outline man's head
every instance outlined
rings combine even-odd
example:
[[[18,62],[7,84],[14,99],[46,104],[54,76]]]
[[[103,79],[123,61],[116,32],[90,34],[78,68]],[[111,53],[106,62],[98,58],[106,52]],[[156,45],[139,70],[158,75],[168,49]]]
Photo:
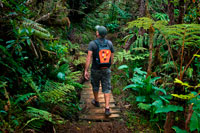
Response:
[[[96,33],[98,37],[99,35],[102,39],[103,38],[105,37],[107,33],[107,29],[103,26],[98,26],[98,25],[95,27],[97,31]]]

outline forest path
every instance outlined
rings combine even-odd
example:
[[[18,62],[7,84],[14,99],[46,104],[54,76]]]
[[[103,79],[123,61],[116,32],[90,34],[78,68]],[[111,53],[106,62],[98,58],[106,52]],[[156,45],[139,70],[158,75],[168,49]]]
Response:
[[[115,99],[114,101],[113,96],[111,92],[110,99],[110,103],[111,115],[108,117],[105,116],[105,105],[104,94],[102,92],[102,88],[100,87],[99,93],[99,97],[100,107],[95,107],[95,106],[91,104],[92,99],[94,99],[92,88],[92,87],[89,81],[85,82],[84,85],[86,87],[84,87],[81,93],[81,97],[80,101],[81,103],[80,108],[81,106],[82,110],[79,116],[80,121],[81,120],[96,121],[109,121],[113,120],[117,118],[120,118],[120,108],[115,105]]]

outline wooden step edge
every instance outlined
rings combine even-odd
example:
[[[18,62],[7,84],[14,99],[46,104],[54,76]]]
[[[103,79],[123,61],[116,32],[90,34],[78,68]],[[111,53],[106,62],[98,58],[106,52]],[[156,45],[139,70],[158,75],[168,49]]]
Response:
[[[111,121],[109,120],[120,118],[120,115],[118,114],[111,114],[111,115],[107,117],[107,115],[106,117],[104,113],[103,115],[98,115],[100,116],[94,115],[87,115],[79,116],[79,119],[82,120],[97,121],[95,120],[102,121]]]
[[[94,116],[93,115],[99,116],[104,115],[105,115],[105,112],[104,111],[102,112],[97,113],[99,112],[90,112],[90,111],[84,114],[89,116],[90,115]],[[113,111],[110,111],[112,115],[113,114],[119,114],[120,116],[121,112],[119,111],[115,111],[117,112]]]
[[[81,109],[80,112],[84,110],[90,111],[88,110],[98,109],[96,108],[101,109],[105,110],[104,109],[106,108],[101,106],[101,107],[90,106],[92,107],[88,108],[83,108],[86,106],[82,106],[82,108],[80,105]],[[111,111],[116,109],[120,109],[121,108],[114,106],[116,107],[110,107]]]
[[[87,103],[91,103],[91,101],[95,98],[90,98],[86,99],[80,99],[81,104],[82,102]],[[99,101],[101,103],[106,101],[102,98],[100,98]],[[115,102],[115,100],[114,99],[110,99],[110,102]]]

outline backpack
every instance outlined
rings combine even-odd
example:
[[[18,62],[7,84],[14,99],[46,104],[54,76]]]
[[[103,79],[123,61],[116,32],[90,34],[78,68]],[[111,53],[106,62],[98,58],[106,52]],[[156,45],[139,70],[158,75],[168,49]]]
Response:
[[[110,48],[108,44],[108,40],[104,39],[102,44],[100,41],[100,39],[99,41],[98,39],[94,41],[97,47],[96,62],[99,68],[109,68],[111,65],[111,52]]]

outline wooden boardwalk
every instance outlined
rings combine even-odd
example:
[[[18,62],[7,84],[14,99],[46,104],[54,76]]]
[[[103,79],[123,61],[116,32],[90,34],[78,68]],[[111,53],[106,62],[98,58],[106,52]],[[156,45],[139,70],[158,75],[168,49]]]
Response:
[[[87,82],[85,82],[84,85],[85,86],[82,91],[81,93],[81,97],[80,104],[81,102],[80,108],[81,106],[82,110],[80,113],[79,118],[80,120],[97,121],[110,121],[117,118],[120,118],[120,111],[119,107],[116,106],[113,97],[112,93],[111,92],[110,101],[110,107],[111,115],[108,117],[105,116],[105,105],[104,94],[102,93],[101,86],[99,92],[99,97],[100,107],[95,107],[95,106],[91,104],[92,99],[94,99],[92,88],[92,87],[89,81]]]

